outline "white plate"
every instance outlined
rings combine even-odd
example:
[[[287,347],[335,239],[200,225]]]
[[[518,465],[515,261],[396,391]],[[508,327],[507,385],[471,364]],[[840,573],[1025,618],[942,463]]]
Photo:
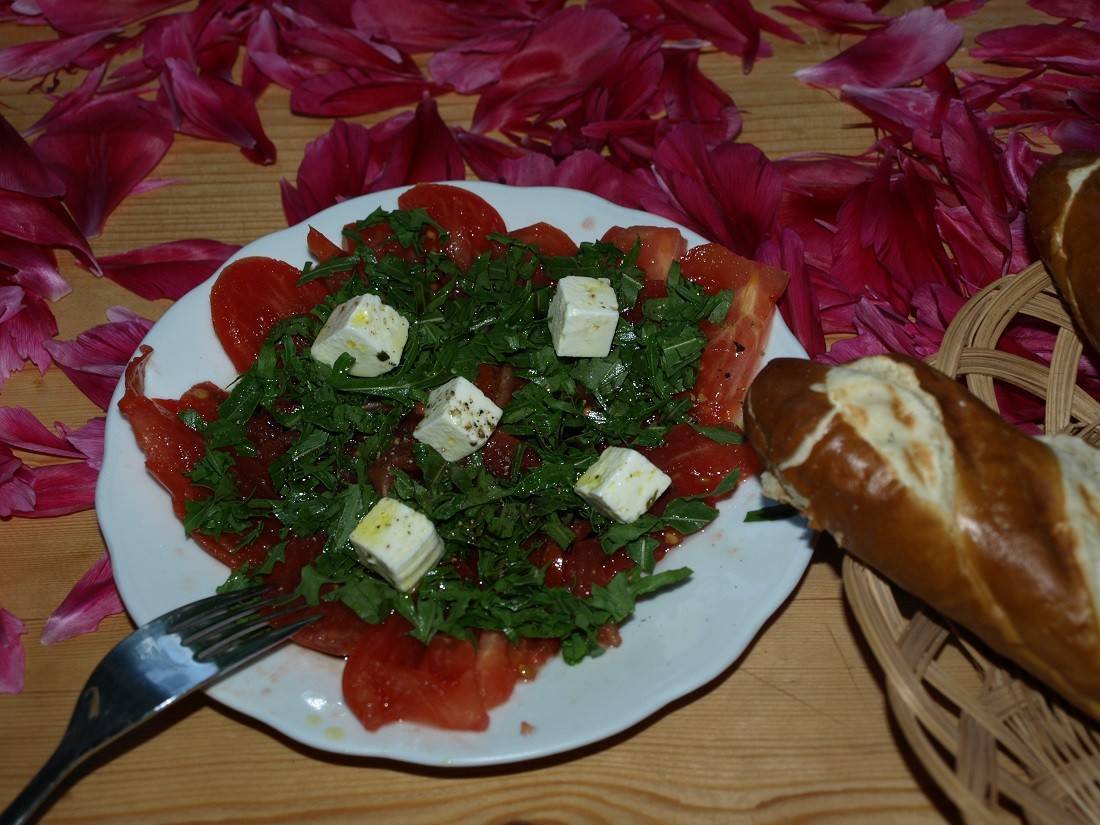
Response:
[[[371,734],[362,728],[346,707],[341,696],[342,661],[291,644],[209,689],[209,695],[305,744],[341,754],[381,757],[432,766],[488,765],[524,760],[570,750],[618,733],[721,674],[740,656],[763,624],[795,588],[811,557],[805,528],[792,522],[744,524],[744,513],[762,504],[759,485],[753,478],[722,504],[717,522],[668,555],[665,565],[693,567],[694,575],[685,584],[639,603],[635,616],[622,627],[622,646],[572,668],[558,659],[547,664],[534,682],[519,685],[510,701],[492,711],[490,729],[481,733],[449,732],[408,723],[393,724]],[[148,474],[130,427],[116,409],[122,385],[116,389],[107,417],[105,459],[97,487],[96,508],[123,601],[138,625],[175,607],[210,594],[226,577],[226,569],[185,537],[165,491]],[[194,384],[207,379],[226,386],[236,374],[218,342],[210,319],[209,294],[216,275],[174,304],[144,339],[155,351],[146,370],[146,392],[153,397],[177,397]],[[458,183],[494,204],[511,229],[544,220],[562,229],[576,241],[596,239],[611,225],[676,225],[668,220],[618,206],[590,194],[562,188],[515,188],[483,182]],[[343,202],[310,218],[308,223],[333,238],[346,223],[364,217],[377,207],[395,208],[400,188]],[[229,260],[258,254],[300,265],[307,259],[306,222],[252,242]],[[777,315],[765,358],[806,354]],[[705,240],[679,226],[691,247]]]

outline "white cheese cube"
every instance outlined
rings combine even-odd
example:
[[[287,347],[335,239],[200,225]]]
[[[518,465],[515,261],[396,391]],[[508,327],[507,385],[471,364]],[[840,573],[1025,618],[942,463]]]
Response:
[[[433,524],[426,516],[397,500],[386,497],[381,499],[361,520],[350,536],[350,541],[364,565],[380,574],[401,591],[410,592],[428,570],[438,562],[444,551],[444,543],[437,533]]]
[[[481,448],[486,442],[499,422],[503,411],[476,386],[465,378],[457,377],[430,392],[424,417],[413,432],[414,438],[432,447],[448,461],[456,461],[469,455]]]
[[[548,321],[555,352],[559,356],[584,357],[605,357],[609,354],[619,317],[616,295],[608,279],[577,276],[566,276],[559,280],[549,306]]]
[[[671,483],[671,478],[655,466],[643,455],[635,450],[618,447],[608,447],[594,464],[588,468],[575,484],[574,491],[602,514],[619,522],[628,523],[634,522],[650,508]]]
[[[383,303],[377,295],[367,293],[355,297],[337,306],[321,329],[309,352],[315,360],[332,366],[345,351],[356,360],[349,372],[352,376],[375,377],[391,370],[399,363],[408,335],[409,322],[393,308]]]

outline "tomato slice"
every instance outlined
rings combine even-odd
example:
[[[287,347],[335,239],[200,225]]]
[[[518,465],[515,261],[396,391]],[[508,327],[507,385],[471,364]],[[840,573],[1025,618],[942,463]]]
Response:
[[[307,246],[312,256],[320,263],[324,263],[334,258],[346,254],[344,250],[330,240],[314,227],[310,226],[307,235]]]
[[[529,226],[508,232],[509,237],[534,247],[544,256],[573,256],[577,254],[578,248],[571,238],[563,231],[545,222],[538,222]]]
[[[680,232],[674,228],[638,225],[629,227],[615,226],[607,230],[601,240],[617,247],[625,253],[629,253],[637,241],[640,245],[637,265],[646,275],[647,280],[666,282],[670,265],[681,258],[687,250],[686,241]]]
[[[761,360],[776,302],[786,287],[788,276],[781,270],[755,262],[737,255],[721,245],[712,243],[694,247],[681,260],[683,275],[711,293],[724,288],[735,290],[733,301],[724,323],[717,325],[702,323],[708,340],[701,362],[695,389],[695,416],[705,425],[732,424],[740,427],[742,420],[742,402]]]
[[[760,464],[755,452],[747,441],[737,444],[720,444],[701,434],[687,424],[679,424],[670,429],[661,445],[642,449],[647,458],[672,479],[671,494],[676,497],[710,494],[726,476],[735,469],[740,471],[740,479],[760,472]]]
[[[489,718],[476,675],[477,653],[472,643],[441,635],[436,635],[427,647],[408,635],[410,624],[396,614],[380,625],[370,626],[349,656],[343,675],[343,694],[350,709],[368,730],[376,730],[386,724],[401,720],[416,722],[447,729],[480,731],[488,728]]]
[[[242,372],[252,365],[269,333],[278,321],[295,315],[307,313],[328,294],[328,286],[322,278],[299,287],[300,270],[284,262],[264,257],[248,257],[232,263],[220,274],[211,292],[211,310],[214,327],[220,341],[234,366]]]
[[[432,218],[448,232],[449,240],[444,251],[460,269],[466,270],[477,256],[489,249],[491,245],[488,235],[492,233],[501,234],[505,233],[505,225],[499,213],[485,200],[469,191],[454,186],[430,184],[418,184],[401,195],[398,200],[399,208],[405,210],[424,208]]]

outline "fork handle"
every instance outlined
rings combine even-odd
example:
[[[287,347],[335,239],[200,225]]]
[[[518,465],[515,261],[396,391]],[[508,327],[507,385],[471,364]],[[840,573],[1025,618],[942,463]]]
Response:
[[[74,753],[62,743],[21,792],[0,815],[0,825],[23,825],[32,821],[39,809],[61,783],[86,757],[87,753]]]

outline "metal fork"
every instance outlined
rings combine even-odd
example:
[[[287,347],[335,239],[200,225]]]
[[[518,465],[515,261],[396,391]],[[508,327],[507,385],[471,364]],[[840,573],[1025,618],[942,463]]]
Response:
[[[59,784],[79,765],[98,750],[196,690],[224,676],[289,638],[320,615],[270,588],[259,586],[208,598],[180,607],[142,626],[111,650],[94,670],[77,701],[70,723],[56,751],[20,794],[0,816],[1,825],[22,825],[30,820]]]

